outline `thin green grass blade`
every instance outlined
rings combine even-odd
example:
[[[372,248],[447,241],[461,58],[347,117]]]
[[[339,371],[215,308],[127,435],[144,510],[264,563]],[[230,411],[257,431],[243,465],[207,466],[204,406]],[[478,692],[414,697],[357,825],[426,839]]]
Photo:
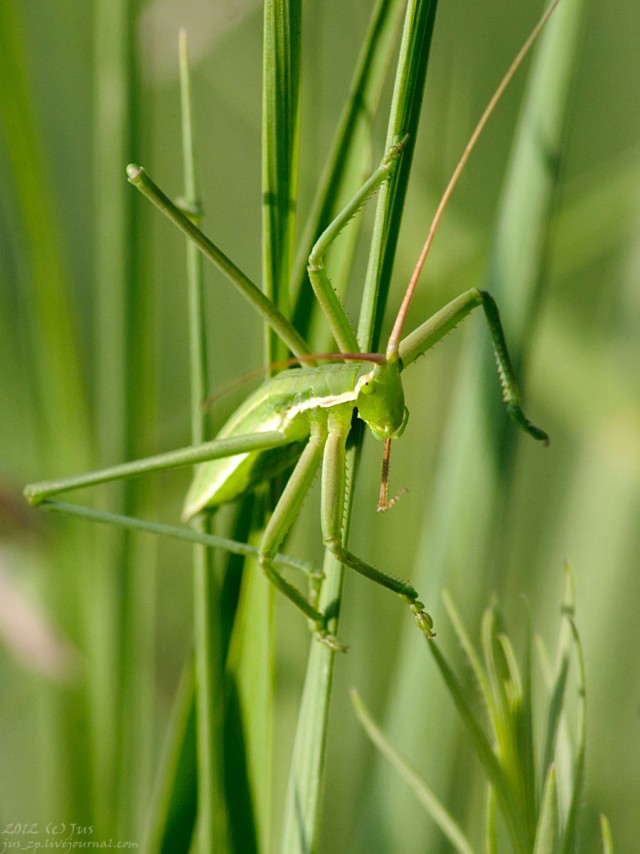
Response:
[[[289,289],[293,259],[293,244],[297,194],[300,102],[301,0],[266,0],[264,8],[262,161],[263,216],[262,235],[263,267],[263,290],[267,297],[278,307],[285,317],[291,317]],[[285,345],[273,332],[268,331],[265,361],[269,365],[288,356]]]
[[[535,843],[533,849],[533,854],[554,854],[557,850],[557,846],[559,835],[559,822],[555,766],[551,765],[548,771],[542,795],[542,804],[535,836]]]
[[[394,749],[374,722],[369,712],[355,689],[351,693],[352,704],[360,722],[370,739],[406,782],[447,838],[455,850],[463,854],[473,854],[474,850],[470,842],[453,817],[431,789],[420,776],[416,770]]]
[[[198,544],[193,547],[194,639],[196,685],[195,698],[197,766],[197,845],[203,853],[226,847],[228,834],[224,760],[225,678],[225,661],[221,632],[221,585],[214,571],[213,551],[203,545]],[[190,336],[191,418],[191,439],[194,446],[206,440],[208,424],[202,406],[208,392],[207,352],[205,327],[202,255],[194,243],[187,239],[186,252]],[[180,40],[180,68],[182,123],[184,199],[186,209],[193,212],[198,220],[201,215],[201,205],[196,177],[190,74],[186,36],[183,30]],[[195,522],[196,530],[203,534],[210,533],[210,524],[205,517]],[[191,736],[188,717],[184,735]]]
[[[587,718],[586,699],[586,675],[584,658],[581,641],[575,624],[572,618],[569,617],[578,667],[577,680],[578,702],[578,709],[576,743],[576,755],[573,773],[573,789],[563,835],[561,852],[568,854],[577,849],[577,826],[579,810],[584,788],[586,749],[586,722]]]
[[[310,329],[317,306],[306,272],[308,256],[317,238],[359,188],[372,166],[370,154],[372,122],[377,113],[394,45],[398,22],[405,0],[378,0],[373,12],[351,85],[349,97],[342,116],[302,234],[300,238],[292,278],[294,298],[294,326],[304,333]],[[347,233],[341,237],[341,244],[347,242],[351,245],[333,247],[331,255],[331,280],[338,294],[343,294],[353,258],[353,249],[359,230],[352,222]],[[326,344],[320,346],[320,351],[326,350]]]
[[[130,459],[140,456],[156,421],[154,354],[155,292],[144,272],[144,252],[139,205],[122,177],[122,169],[140,142],[142,128],[140,86],[135,40],[138,3],[100,1],[95,6],[94,35],[93,197],[95,201],[94,255],[95,281],[93,346],[96,425],[101,460]],[[109,613],[104,646],[107,661],[96,665],[97,672],[112,675],[113,681],[96,700],[100,718],[109,717],[98,728],[97,747],[114,766],[116,788],[98,780],[96,802],[102,811],[101,824],[105,832],[114,826],[114,811],[104,790],[117,792],[118,826],[122,832],[140,832],[152,770],[153,734],[148,724],[153,706],[151,673],[155,672],[154,625],[155,574],[149,569],[155,558],[147,541],[135,539],[127,532],[101,533],[100,549],[108,558],[94,587],[100,590],[101,610]],[[135,517],[155,487],[150,481],[116,485],[108,491],[111,506]]]
[[[488,778],[495,791],[497,802],[506,815],[513,812],[512,803],[512,797],[498,761],[477,717],[473,712],[466,698],[464,689],[458,681],[440,649],[436,643],[430,643],[429,647],[465,727],[470,735],[479,759],[485,769]]]
[[[521,676],[514,649],[508,637],[501,633],[495,637],[505,658],[506,672],[502,679],[504,698],[504,717],[501,728],[508,738],[502,747],[502,763],[512,789],[517,796],[520,817],[519,822],[533,837],[535,830],[537,807],[537,796],[533,742],[531,697],[530,690],[530,643],[526,647],[524,672]],[[530,633],[527,639],[530,642]]]
[[[491,689],[490,683],[480,658],[463,623],[457,608],[449,591],[445,589],[442,594],[444,604],[458,640],[466,656],[482,695],[482,699],[488,711],[490,718],[496,717],[497,712],[494,693]]]
[[[160,761],[156,787],[144,849],[147,854],[187,854],[191,849],[197,814],[197,782],[198,776],[197,751],[195,686],[194,668],[191,661],[183,670],[181,681],[174,703],[165,743],[165,749]]]
[[[364,352],[376,350],[390,281],[417,134],[438,0],[409,0],[407,6],[385,144],[386,151],[396,142],[408,134],[409,139],[393,178],[384,185],[379,193],[357,337]]]
[[[509,320],[513,340],[512,357],[517,371],[522,357],[521,349],[532,333],[531,320],[535,315],[541,296],[541,260],[544,256],[549,214],[552,208],[566,122],[566,106],[572,83],[585,4],[584,0],[563,0],[554,13],[536,51],[525,100],[506,177],[487,287],[500,301]]]
[[[69,279],[60,243],[61,224],[56,210],[40,133],[31,106],[33,102],[23,49],[25,41],[16,3],[4,3],[0,9],[0,36],[5,73],[0,76],[0,128],[12,179],[11,194],[16,211],[12,226],[18,234],[19,247],[28,270],[28,297],[22,305],[33,333],[29,344],[39,410],[39,445],[43,452],[55,446],[59,470],[89,464],[90,447],[87,400],[80,369],[79,341]]]
[[[614,854],[615,849],[614,848],[613,837],[609,821],[605,815],[601,814],[600,817],[600,827],[602,838],[602,848],[603,854]]]

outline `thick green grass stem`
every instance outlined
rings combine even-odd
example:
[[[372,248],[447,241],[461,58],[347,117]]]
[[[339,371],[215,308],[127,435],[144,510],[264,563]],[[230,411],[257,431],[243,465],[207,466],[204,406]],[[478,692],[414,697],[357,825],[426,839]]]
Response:
[[[322,788],[324,781],[324,754],[327,736],[329,703],[332,684],[335,652],[314,643],[311,648],[298,722],[286,807],[282,851],[287,854],[308,854],[317,850]],[[426,75],[426,68],[436,6],[435,2],[409,3],[405,19],[388,135],[388,147],[411,131],[415,134]],[[401,216],[410,160],[405,152],[401,160],[402,167],[380,192],[370,258],[392,260]],[[365,284],[359,326],[359,342],[364,352],[372,349],[374,329],[384,308],[384,301],[379,299],[382,267],[370,262],[369,269],[376,269],[378,275],[368,275]],[[332,607],[329,629],[335,636],[337,631],[344,570],[327,551],[324,567],[325,577],[321,598],[321,608]],[[346,505],[343,538],[347,539],[359,448],[358,442],[347,456],[352,488]],[[400,193],[396,193],[397,175],[401,170],[404,175]],[[390,231],[394,236],[388,243]]]

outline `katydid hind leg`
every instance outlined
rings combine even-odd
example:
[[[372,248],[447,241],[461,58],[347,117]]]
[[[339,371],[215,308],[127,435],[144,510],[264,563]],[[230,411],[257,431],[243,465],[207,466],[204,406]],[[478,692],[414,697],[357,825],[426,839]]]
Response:
[[[371,580],[396,593],[407,603],[419,628],[429,638],[434,637],[432,617],[424,611],[424,605],[419,599],[417,592],[410,583],[378,568],[363,560],[344,547],[343,542],[343,521],[345,501],[346,477],[346,440],[349,430],[349,424],[330,418],[328,436],[325,444],[322,475],[321,517],[324,543],[340,563],[353,569]]]

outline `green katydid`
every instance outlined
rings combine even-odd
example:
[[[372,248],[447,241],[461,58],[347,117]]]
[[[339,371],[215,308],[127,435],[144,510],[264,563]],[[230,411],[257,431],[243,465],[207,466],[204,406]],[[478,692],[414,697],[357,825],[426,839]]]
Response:
[[[160,191],[140,167],[128,166],[129,180],[167,214],[240,289],[292,351],[300,367],[288,369],[268,380],[236,410],[213,441],[58,481],[42,482],[25,488],[29,501],[99,519],[105,514],[50,502],[50,497],[69,490],[177,466],[199,464],[185,503],[183,520],[237,498],[298,458],[265,529],[257,553],[262,569],[273,584],[299,608],[309,620],[317,637],[333,649],[343,649],[328,631],[326,615],[317,610],[317,584],[308,597],[282,575],[279,566],[301,564],[277,554],[319,467],[322,471],[321,498],[321,526],[325,546],[342,563],[401,596],[408,605],[420,630],[429,638],[434,636],[432,621],[412,584],[377,568],[348,550],[343,543],[343,514],[346,478],[346,446],[354,414],[367,424],[374,436],[384,442],[383,471],[378,509],[386,510],[397,501],[387,497],[387,476],[391,441],[403,433],[408,419],[401,378],[402,371],[433,346],[476,307],[482,307],[492,341],[504,401],[513,420],[534,439],[547,443],[547,434],[524,416],[495,301],[489,294],[473,288],[461,294],[407,336],[402,337],[407,312],[444,209],[479,136],[503,92],[559,0],[554,0],[519,52],[490,101],[466,147],[439,204],[422,251],[396,317],[384,354],[360,353],[356,336],[326,273],[323,257],[344,226],[393,173],[407,139],[398,139],[383,158],[379,167],[318,239],[309,256],[308,273],[315,294],[341,353],[313,356],[301,336],[261,291]],[[190,537],[230,550],[247,551],[248,547],[190,532]],[[142,529],[147,522],[131,522]],[[164,532],[177,536],[175,527]],[[162,529],[147,523],[150,530]]]

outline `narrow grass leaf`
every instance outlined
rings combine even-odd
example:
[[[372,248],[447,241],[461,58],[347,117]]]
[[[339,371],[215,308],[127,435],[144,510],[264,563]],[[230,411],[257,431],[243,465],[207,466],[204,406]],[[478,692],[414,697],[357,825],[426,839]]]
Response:
[[[438,0],[409,0],[406,10],[385,145],[386,150],[408,134],[408,142],[392,179],[384,185],[379,193],[357,337],[363,351],[370,351],[377,346],[393,265],[412,160],[417,134]]]
[[[576,625],[571,617],[569,617],[578,667],[577,675],[578,710],[576,740],[576,755],[573,773],[573,788],[562,840],[562,854],[568,854],[577,849],[577,829],[578,813],[584,788],[586,748],[586,677],[584,657],[582,646]]]
[[[291,315],[289,288],[293,258],[293,244],[297,198],[299,131],[301,26],[302,9],[300,0],[266,0],[264,10],[262,149],[263,224],[262,229],[263,273],[263,291],[287,318]],[[266,365],[288,357],[285,345],[269,330],[267,334]]]
[[[558,811],[555,767],[552,765],[549,769],[543,791],[541,809],[536,830],[535,841],[532,854],[556,854],[559,835],[558,824],[559,820]]]
[[[225,741],[225,658],[221,633],[221,587],[214,574],[213,551],[203,545],[197,544],[193,546],[194,639],[196,683],[195,705],[197,764],[198,845],[202,853],[227,846],[228,830],[225,785],[224,745]],[[190,339],[190,383],[191,441],[195,446],[207,439],[207,420],[201,405],[208,392],[207,355],[204,308],[203,259],[196,245],[187,238],[185,249],[186,257]],[[180,68],[184,201],[186,210],[191,211],[193,220],[200,220],[201,209],[196,172],[190,74],[186,33],[182,31],[180,39]],[[196,523],[196,529],[205,535],[210,532],[210,522],[202,516]],[[189,718],[184,733],[190,735]]]
[[[463,723],[469,734],[479,759],[484,768],[488,778],[495,791],[497,802],[508,817],[513,811],[512,798],[500,765],[479,720],[473,712],[465,696],[465,691],[456,678],[436,643],[431,641],[429,647],[456,707]]]
[[[165,740],[165,749],[160,764],[144,849],[149,854],[187,854],[191,849],[197,813],[197,742],[194,668],[191,661],[183,670],[181,681],[173,706],[172,714]]]
[[[394,749],[374,722],[368,710],[355,689],[351,693],[352,703],[359,720],[372,742],[404,779],[425,808],[450,842],[454,849],[462,854],[473,854],[474,849],[461,828],[432,790],[420,776],[416,770]]]
[[[441,595],[458,640],[465,654],[480,689],[483,701],[489,712],[491,719],[495,716],[496,712],[494,696],[486,673],[481,661],[465,628],[459,613],[449,591],[445,589]]]
[[[374,8],[351,85],[348,99],[341,118],[303,231],[299,240],[292,280],[292,290],[294,294],[294,325],[303,332],[310,329],[312,317],[317,313],[318,306],[309,283],[306,269],[309,252],[326,225],[331,222],[348,199],[355,193],[366,177],[365,170],[372,168],[370,153],[372,124],[377,112],[394,46],[398,19],[406,0],[379,0]],[[342,251],[338,245],[332,252],[332,283],[340,295],[344,291],[358,229],[352,224],[340,241],[353,244]],[[347,255],[346,261],[341,259],[340,255]]]
[[[94,82],[92,197],[94,201],[93,250],[95,290],[91,357],[96,369],[94,377],[95,428],[100,460],[134,459],[144,451],[155,422],[154,324],[158,302],[149,277],[145,273],[141,219],[145,214],[123,179],[123,167],[140,143],[142,129],[139,67],[134,45],[138,2],[99,0],[94,6]],[[92,589],[93,609],[108,613],[100,648],[104,658],[99,668],[104,682],[95,698],[99,753],[106,773],[116,774],[116,786],[110,787],[102,776],[97,781],[95,797],[102,827],[113,829],[115,812],[119,827],[130,832],[139,827],[152,771],[153,737],[147,723],[153,711],[152,682],[147,675],[154,672],[155,574],[150,570],[155,558],[149,543],[115,530],[101,536],[99,550],[104,556],[91,583],[101,589],[99,606]],[[142,504],[149,501],[155,484],[143,481],[116,485],[108,490],[110,507],[136,516]],[[115,810],[105,792],[116,792],[118,801]],[[106,695],[108,715],[104,709]]]
[[[603,854],[614,854],[614,847],[613,838],[609,821],[605,815],[601,814],[600,817],[600,827],[602,839],[602,848]]]

